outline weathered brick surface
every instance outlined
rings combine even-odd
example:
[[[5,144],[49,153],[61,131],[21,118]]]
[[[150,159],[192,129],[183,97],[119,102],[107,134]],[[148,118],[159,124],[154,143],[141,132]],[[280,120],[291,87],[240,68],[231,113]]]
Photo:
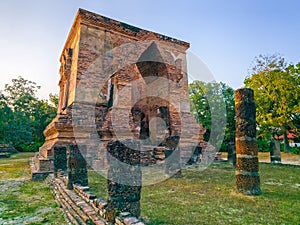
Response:
[[[238,192],[249,195],[257,195],[261,194],[260,183],[259,171],[258,156],[258,151],[256,139],[256,129],[255,108],[254,95],[251,89],[246,88],[244,89],[239,89],[235,91],[235,98],[236,120],[236,183]]]
[[[141,196],[142,176],[140,162],[140,148],[138,143],[132,140],[127,140],[122,142],[116,141],[109,142],[108,146],[108,151],[111,155],[109,159],[108,182],[107,180],[108,188],[108,201],[111,205],[114,211],[116,209],[122,212],[127,211],[136,217],[140,217],[140,200]],[[126,165],[119,163],[121,162],[126,164]]]
[[[52,176],[47,177],[47,181],[52,188],[53,193],[57,201],[61,206],[63,211],[64,211],[68,221],[73,224],[88,225],[86,224],[104,225],[111,224],[105,219],[109,213],[107,211],[108,207],[108,203],[104,200],[100,198],[96,198],[92,200],[89,199],[89,196],[94,195],[89,191],[89,187],[87,186],[74,185],[73,190],[68,190],[66,185],[62,180],[62,178],[55,178]],[[121,212],[112,223],[123,225],[128,224],[144,224],[137,218],[132,216],[132,214],[128,212]]]
[[[242,193],[248,195],[254,195],[261,194],[260,183],[260,178],[259,176],[249,175],[242,175],[238,174],[237,176],[236,174],[236,181],[239,185],[237,190]]]
[[[257,157],[249,158],[245,158],[237,157],[236,162],[236,170],[245,170],[243,169],[247,168],[247,172],[258,172],[258,168],[259,164],[258,159]]]
[[[256,139],[248,140],[244,140],[236,139],[236,148],[239,149],[239,154],[258,155],[258,148],[257,141]]]
[[[54,147],[54,171],[56,174],[60,171],[66,171],[67,169],[67,150],[65,146],[56,146],[58,147]]]
[[[88,185],[88,181],[87,168],[86,161],[82,155],[80,151],[76,145],[70,145],[68,149],[67,157],[68,173],[68,183],[67,187],[71,189],[73,188],[73,184],[79,184],[83,186],[87,186]]]

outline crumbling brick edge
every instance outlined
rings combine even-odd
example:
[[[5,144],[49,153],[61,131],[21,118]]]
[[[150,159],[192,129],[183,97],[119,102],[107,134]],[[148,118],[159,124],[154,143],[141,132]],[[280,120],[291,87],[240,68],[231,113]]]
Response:
[[[54,177],[51,173],[45,180],[49,185],[52,192],[57,202],[60,206],[63,212],[68,223],[79,225],[145,225],[141,220],[137,218],[132,216],[129,212],[122,212],[117,215],[115,219],[115,222],[111,223],[106,220],[106,215],[108,204],[105,200],[99,198],[89,190],[91,189],[87,186],[73,185],[73,190],[68,190],[66,185],[67,183],[67,177],[65,176]]]

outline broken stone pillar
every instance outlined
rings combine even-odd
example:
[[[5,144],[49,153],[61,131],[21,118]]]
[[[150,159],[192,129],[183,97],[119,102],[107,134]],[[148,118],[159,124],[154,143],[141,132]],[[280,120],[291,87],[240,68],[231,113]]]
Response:
[[[210,144],[206,144],[208,145],[202,150],[202,157],[201,164],[205,166],[207,166],[211,164],[214,160],[216,152],[216,148]]]
[[[69,189],[73,189],[73,184],[79,184],[82,186],[88,186],[88,176],[87,165],[86,161],[82,155],[77,145],[69,145],[67,149],[67,165],[68,179],[67,188]]]
[[[256,137],[256,124],[254,94],[252,89],[246,88],[235,90],[235,99],[236,121],[236,170],[235,174],[237,189],[238,192],[248,195],[257,195],[261,194],[259,170],[258,151],[258,147]]]
[[[272,137],[270,145],[271,150],[270,153],[271,163],[277,164],[275,163],[281,163],[281,159],[280,142],[276,140],[275,141]]]
[[[165,150],[165,162],[166,168],[165,166],[165,171],[168,176],[181,177],[182,175],[181,171],[180,158],[180,151],[179,144],[180,136],[178,136],[174,135],[176,136],[171,136],[166,139],[166,146],[167,150]]]
[[[108,178],[107,182],[108,186],[108,207],[109,211],[107,213],[110,220],[113,220],[114,215],[118,212],[130,212],[133,216],[138,217],[140,216],[140,201],[141,195],[142,175],[140,163],[140,147],[139,143],[130,139],[120,141],[110,141],[107,146],[107,149],[109,154],[108,159],[109,163],[108,172]]]
[[[67,170],[67,148],[64,146],[55,146],[54,149],[54,173],[57,178],[58,174],[59,173],[68,171]]]
[[[228,145],[228,162],[231,162],[234,168],[236,165],[236,147],[234,142],[230,142]]]

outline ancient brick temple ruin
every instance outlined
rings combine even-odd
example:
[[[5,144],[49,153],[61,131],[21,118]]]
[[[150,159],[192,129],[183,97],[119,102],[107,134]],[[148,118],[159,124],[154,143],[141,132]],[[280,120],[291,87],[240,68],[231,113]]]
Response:
[[[140,192],[144,175],[142,171],[146,168],[151,168],[150,173],[163,171],[164,175],[179,175],[181,167],[189,160],[195,147],[204,145],[203,138],[204,129],[196,123],[190,112],[186,58],[186,51],[189,47],[188,43],[156,33],[148,31],[80,9],[77,14],[61,55],[59,107],[57,116],[47,127],[44,132],[46,141],[34,159],[33,179],[43,179],[50,173],[67,175],[67,188],[72,189],[74,184],[88,185],[87,167],[91,168],[105,174],[108,179],[109,202],[113,208],[130,212],[134,215],[139,216],[139,208]]]

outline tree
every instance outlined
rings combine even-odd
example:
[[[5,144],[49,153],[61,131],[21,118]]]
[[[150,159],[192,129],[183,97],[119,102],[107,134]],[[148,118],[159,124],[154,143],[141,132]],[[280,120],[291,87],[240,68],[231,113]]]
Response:
[[[230,87],[222,82],[218,83],[215,82],[211,83],[207,83],[200,81],[195,81],[189,85],[189,89],[191,104],[191,110],[194,115],[197,115],[198,122],[202,124],[205,129],[207,130],[204,136],[204,140],[207,141],[213,139],[213,143],[215,138],[218,138],[218,134],[222,129],[225,133],[224,140],[222,143],[222,150],[227,149],[227,144],[234,142],[235,136],[235,121],[234,90]],[[212,120],[213,116],[215,121],[214,123]]]
[[[294,126],[295,131],[299,133],[300,129],[300,112],[298,113],[297,113],[293,115],[292,116],[292,123]]]
[[[254,95],[256,103],[256,110],[257,114],[256,118],[258,125],[259,132],[263,133],[267,136],[272,136],[280,130],[284,135],[284,141],[285,151],[289,151],[289,146],[287,136],[287,131],[294,127],[293,118],[296,118],[300,111],[300,76],[299,78],[300,70],[300,64],[294,65],[288,65],[282,57],[278,55],[264,56],[266,55],[262,55],[256,57],[254,66],[252,70],[252,74],[245,79],[244,82],[245,86],[254,90]]]
[[[23,99],[27,98],[26,97],[30,99],[35,98],[36,91],[40,89],[40,87],[35,82],[27,80],[19,76],[17,79],[12,79],[12,84],[7,84],[5,85],[5,89],[6,97],[8,104],[14,108],[19,101],[19,103],[23,102],[19,100]],[[24,103],[28,103],[27,99]]]
[[[40,88],[35,82],[29,81],[19,76],[17,79],[13,79],[11,84],[6,84],[4,92],[1,92],[0,99],[0,110],[1,114],[0,131],[0,141],[13,144],[15,148],[21,151],[37,151],[44,141],[43,131],[46,127],[56,115],[56,107],[52,106],[57,102],[56,95],[50,95],[51,101],[53,101],[52,105],[45,100],[39,100],[36,96],[36,91]]]
[[[4,94],[0,92],[0,143],[9,143],[10,141],[10,137],[13,136],[11,132],[10,134],[10,129],[9,129],[11,125],[11,121],[13,121],[14,115],[12,110],[7,104],[7,100],[4,95]]]
[[[57,94],[54,94],[50,93],[49,96],[50,105],[56,108],[58,108],[59,100],[59,98]]]

